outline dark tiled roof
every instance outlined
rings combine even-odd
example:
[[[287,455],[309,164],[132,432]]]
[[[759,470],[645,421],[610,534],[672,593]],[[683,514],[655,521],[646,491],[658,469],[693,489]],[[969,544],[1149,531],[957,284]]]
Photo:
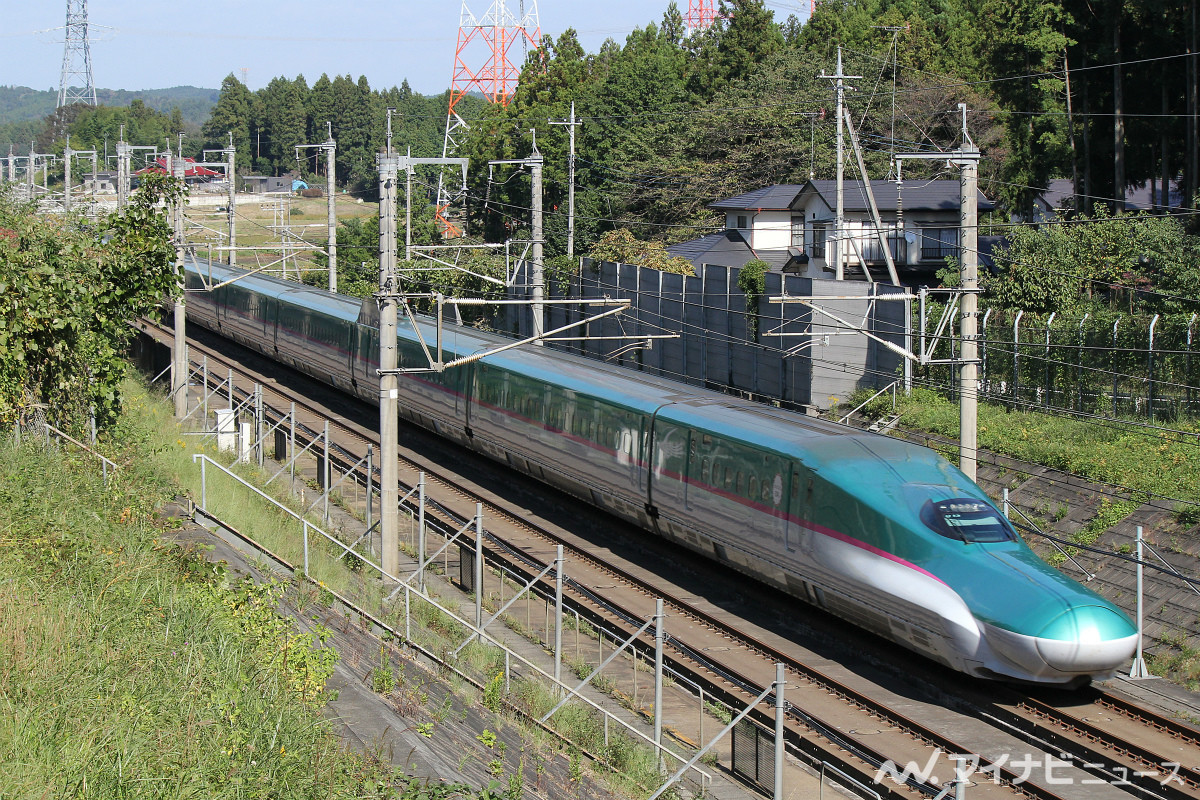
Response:
[[[740,258],[742,264],[754,258],[754,253],[740,233],[735,230],[727,230],[710,234],[699,238],[669,246],[667,250],[671,255],[684,257],[696,264],[705,263],[724,264],[731,259],[736,260]]]
[[[781,184],[766,187],[733,197],[711,203],[709,207],[717,210],[734,211],[738,210],[753,211],[776,210],[789,210],[792,202],[803,188],[803,185]]]
[[[958,211],[960,203],[960,183],[956,180],[916,180],[903,182],[900,192],[904,211]],[[872,180],[871,187],[880,212],[896,212],[898,203],[897,185],[894,181]],[[869,212],[869,205],[862,181],[844,181],[844,209],[849,212]],[[805,185],[803,194],[796,198],[797,202],[810,192],[818,194],[830,208],[835,208],[837,182],[833,180],[814,180]],[[978,210],[982,212],[994,210],[994,205],[980,193],[978,197]]]
[[[1127,211],[1149,210],[1162,205],[1163,193],[1161,183],[1155,186],[1154,198],[1151,197],[1149,182],[1141,185],[1127,188],[1125,195],[1125,207]],[[1047,188],[1040,196],[1047,207],[1052,210],[1067,208],[1073,202],[1074,196],[1073,181],[1069,179],[1051,179]],[[1182,207],[1183,203],[1182,193],[1175,182],[1169,186],[1168,199],[1170,207],[1175,208]],[[1097,202],[1103,198],[1096,198]]]
[[[753,250],[737,230],[727,230],[670,246],[666,249],[671,255],[685,257],[695,265],[709,264],[720,266],[739,267],[756,258],[765,262],[774,270],[781,270],[792,258],[794,254],[786,250]]]

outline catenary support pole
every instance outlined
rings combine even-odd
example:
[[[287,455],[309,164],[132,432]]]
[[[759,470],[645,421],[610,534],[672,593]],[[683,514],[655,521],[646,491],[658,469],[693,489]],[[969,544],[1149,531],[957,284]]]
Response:
[[[324,145],[326,157],[327,185],[328,244],[329,286],[329,292],[337,293],[337,225],[335,183],[335,165],[336,143],[332,136],[331,122],[327,122],[328,130],[328,137]]]
[[[177,283],[174,301],[173,314],[174,343],[173,348],[173,381],[174,411],[177,418],[182,419],[186,416],[188,405],[188,362],[186,330],[183,223],[184,184],[185,166],[182,156],[175,158],[169,151],[166,156],[170,173],[178,183],[177,189],[180,193],[172,208],[172,217],[176,254]]]
[[[575,219],[575,172],[576,168],[575,129],[583,123],[576,120],[575,111],[575,104],[572,100],[569,120],[563,121],[549,121],[553,125],[561,125],[568,128],[569,138],[568,173],[568,221],[567,244],[567,257],[574,257]]]
[[[397,348],[398,302],[396,279],[395,197],[398,174],[398,160],[389,147],[388,152],[377,156],[380,197],[379,215],[380,233],[379,245],[380,263],[380,382],[381,506],[380,510],[382,555],[380,564],[386,574],[397,575],[399,570],[398,516],[399,512],[398,417],[398,352]]]
[[[71,198],[73,149],[70,148],[69,139],[64,149],[64,210],[68,215],[71,211],[72,196]]]
[[[1143,656],[1144,607],[1143,588],[1143,526],[1136,526],[1136,620],[1138,637],[1136,652],[1130,673],[1130,679],[1145,679],[1151,677]]]
[[[531,169],[532,183],[532,305],[533,329],[534,335],[540,337],[545,331],[544,304],[544,271],[543,250],[544,236],[543,213],[543,169],[544,161],[536,145],[536,130],[531,132],[534,137],[533,151],[529,160]],[[543,343],[540,338],[533,343],[540,347]]]
[[[120,138],[116,144],[117,160],[118,165],[117,176],[118,210],[123,214],[128,204],[130,185],[131,152],[129,144],[124,139],[124,127],[123,123],[120,127]]]
[[[961,191],[961,223],[962,243],[960,253],[962,297],[961,335],[962,339],[962,364],[960,368],[960,468],[972,481],[976,480],[977,456],[978,380],[978,167],[979,151],[973,144],[965,143],[961,149],[962,154],[960,183]]]
[[[783,800],[783,792],[784,758],[786,750],[786,745],[784,735],[784,725],[786,709],[785,688],[785,668],[783,663],[777,663],[777,675],[775,685],[775,726],[774,779],[774,800]]]
[[[236,152],[233,142],[233,134],[229,131],[229,145],[224,151],[227,160],[226,165],[226,176],[228,184],[227,224],[228,228],[229,247],[227,259],[230,266],[236,265],[236,170],[235,166]]]

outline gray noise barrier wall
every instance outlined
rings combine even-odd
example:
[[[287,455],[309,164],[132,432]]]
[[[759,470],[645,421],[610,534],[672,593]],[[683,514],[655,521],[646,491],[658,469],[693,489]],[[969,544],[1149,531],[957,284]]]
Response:
[[[884,387],[900,376],[900,356],[845,325],[862,326],[901,347],[905,345],[905,303],[855,299],[819,300],[818,304],[844,322],[838,322],[799,303],[770,303],[767,298],[781,295],[827,297],[882,295],[903,291],[896,287],[853,281],[818,280],[768,272],[765,291],[748,313],[746,297],[738,287],[739,268],[704,265],[694,278],[633,265],[582,260],[580,269],[567,281],[549,280],[546,286],[547,299],[630,299],[630,311],[561,334],[566,337],[591,336],[591,340],[547,345],[648,373],[792,408],[811,406],[826,408],[844,400],[857,389]],[[584,319],[591,313],[586,305],[565,304],[546,306],[546,330]],[[529,306],[507,306],[499,324],[514,335],[527,336],[533,332]],[[530,265],[523,262],[508,295],[514,299],[529,299]],[[635,346],[635,337],[677,333],[679,338],[655,340]]]

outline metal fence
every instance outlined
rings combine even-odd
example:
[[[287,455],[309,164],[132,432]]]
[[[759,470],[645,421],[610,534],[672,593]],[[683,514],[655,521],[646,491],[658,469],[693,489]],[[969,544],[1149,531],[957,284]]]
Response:
[[[980,378],[982,391],[990,398],[1026,406],[1052,408],[1082,413],[1166,421],[1200,416],[1200,325],[1196,314],[1165,315],[1089,314],[1078,317],[989,310],[980,319]],[[936,367],[925,370],[923,376],[938,384],[954,385],[950,367]],[[931,310],[927,325],[935,323],[938,310]]]
[[[652,374],[796,408],[809,405],[828,406],[865,387],[878,388],[894,380],[900,367],[899,358],[885,347],[798,304],[771,304],[770,296],[823,296],[822,304],[843,319],[864,325],[895,344],[905,345],[905,303],[839,299],[851,294],[880,296],[901,290],[889,286],[820,280],[768,272],[765,290],[747,309],[747,297],[738,287],[739,268],[703,265],[694,278],[636,266],[584,259],[580,270],[566,281],[547,281],[547,299],[628,298],[632,304],[627,313],[588,325],[588,339],[550,345]],[[569,304],[546,306],[547,331],[587,317],[586,306]],[[510,306],[501,324],[512,334],[531,335],[533,318],[527,306]],[[529,264],[521,267],[511,297],[526,299],[529,285]],[[654,340],[648,346],[635,341],[637,337],[677,333],[679,338]]]

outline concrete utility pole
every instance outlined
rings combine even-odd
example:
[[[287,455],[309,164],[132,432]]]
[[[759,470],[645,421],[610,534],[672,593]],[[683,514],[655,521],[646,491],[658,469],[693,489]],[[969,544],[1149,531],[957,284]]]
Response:
[[[962,243],[960,255],[963,288],[961,329],[962,345],[962,364],[960,370],[960,468],[972,481],[976,480],[977,457],[978,353],[978,172],[979,150],[968,138],[960,151],[961,221]]]
[[[396,187],[400,160],[392,153],[390,145],[391,135],[389,113],[388,126],[388,151],[377,156],[380,202],[379,208],[380,304],[380,354],[379,358],[380,388],[381,502],[380,513],[382,557],[381,567],[386,574],[396,576],[399,570],[398,532],[399,475],[398,460],[398,357],[397,335],[398,309],[395,218],[396,214]]]
[[[15,157],[11,143],[7,160],[7,182],[11,183],[15,182]]]
[[[97,150],[81,151],[72,149],[68,142],[64,150],[64,163],[65,167],[64,178],[64,211],[69,214],[72,209],[72,165],[74,157],[83,156],[88,156],[92,159],[93,168],[92,172],[93,178],[93,188],[95,183],[96,173]]]
[[[337,257],[336,228],[335,163],[336,143],[332,136],[331,122],[327,121],[328,138],[325,142],[313,145],[296,145],[297,161],[300,149],[319,149],[324,151],[326,156],[328,242],[327,251],[329,270],[329,292],[337,292]],[[387,152],[391,153],[390,143]],[[389,114],[389,129],[390,127],[390,112]]]
[[[532,153],[528,158],[520,159],[489,161],[490,166],[510,164],[530,167],[532,180],[532,229],[531,233],[532,255],[531,301],[534,335],[537,339],[533,343],[538,346],[542,345],[541,337],[544,332],[544,272],[543,249],[544,240],[543,221],[542,175],[544,160],[536,146],[536,129],[530,131],[533,136]]]
[[[228,183],[228,194],[227,219],[229,243],[228,262],[230,266],[236,265],[236,170],[235,163],[236,149],[233,143],[233,136],[230,130],[229,135],[229,146],[223,151],[226,158],[226,175]]]
[[[833,245],[833,257],[836,280],[844,280],[844,248],[842,242],[845,228],[844,207],[844,115],[845,79],[857,79],[862,76],[844,75],[841,46],[838,47],[837,68],[835,75],[827,75],[823,73],[819,77],[834,80],[836,91],[836,113],[837,117],[836,138],[836,203]]]
[[[961,318],[960,322],[961,354],[959,359],[960,415],[960,469],[974,482],[977,474],[978,364],[978,168],[981,153],[969,136],[966,119],[967,111],[965,104],[958,104],[962,119],[963,144],[955,151],[940,154],[926,153],[897,154],[896,160],[937,160],[961,168],[960,187],[960,238]]]
[[[173,312],[174,337],[172,390],[174,398],[174,409],[176,417],[180,419],[186,416],[188,405],[188,356],[186,334],[186,322],[183,223],[183,207],[184,199],[182,194],[172,206],[172,218],[176,249],[176,263],[178,282]],[[181,155],[175,158],[168,149],[166,156],[168,172],[182,185],[185,177],[186,165]]]
[[[213,154],[219,154],[226,158],[222,161],[209,161],[197,162],[193,165],[197,167],[220,168],[224,169],[228,185],[227,214],[228,236],[227,263],[232,266],[236,264],[236,184],[235,161],[236,150],[233,145],[232,132],[229,132],[229,145],[219,150],[205,150],[201,153],[206,160]]]
[[[71,171],[73,151],[70,146],[68,141],[64,149],[64,212],[68,215],[71,211],[71,190],[72,178]]]
[[[570,117],[568,121],[550,121],[550,125],[562,125],[567,127],[569,132],[569,148],[568,171],[569,175],[568,198],[568,228],[567,251],[568,257],[574,257],[575,207],[575,171],[576,165],[575,142],[575,128],[583,124],[575,119],[575,104],[572,100]]]
[[[124,138],[125,124],[121,124],[119,130],[119,139],[116,144],[117,166],[117,181],[118,211],[123,213],[128,205],[130,186],[131,150]]]
[[[544,160],[536,146],[536,129],[530,131],[533,137],[533,151],[529,160],[531,168],[532,184],[532,258],[533,264],[531,308],[533,319],[533,331],[535,336],[541,337],[545,329],[544,294],[544,271],[543,248],[544,235],[543,214],[543,172]],[[543,341],[539,337],[534,346],[543,346]]]

